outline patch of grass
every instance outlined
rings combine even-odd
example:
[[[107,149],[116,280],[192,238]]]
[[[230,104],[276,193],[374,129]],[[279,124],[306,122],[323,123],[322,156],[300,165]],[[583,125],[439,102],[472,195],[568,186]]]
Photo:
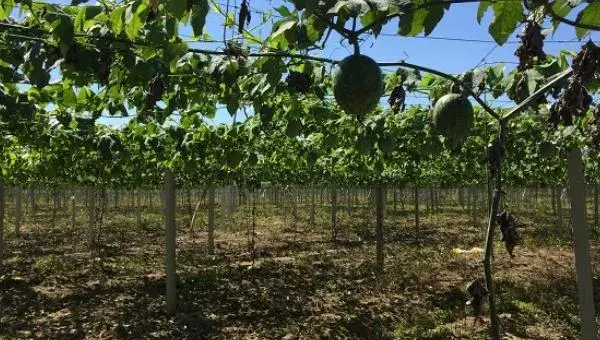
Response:
[[[510,302],[517,312],[533,315],[535,315],[536,314],[538,310],[534,304],[530,302],[526,302],[517,300],[514,300]]]
[[[64,272],[66,268],[65,262],[57,255],[51,254],[40,258],[34,263],[33,268],[38,275],[42,277],[54,275],[54,274]]]

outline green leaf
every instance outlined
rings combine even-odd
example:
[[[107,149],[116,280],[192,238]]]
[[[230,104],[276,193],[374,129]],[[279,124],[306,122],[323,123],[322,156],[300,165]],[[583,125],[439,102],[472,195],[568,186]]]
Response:
[[[11,14],[15,5],[15,4],[14,0],[5,0],[7,1],[3,1],[0,5],[0,20],[6,20]]]
[[[80,4],[88,2],[90,0],[72,0],[71,2],[71,6],[76,6]]]
[[[561,17],[565,17],[569,14],[572,9],[567,0],[558,0],[554,1],[552,6],[552,10],[556,15]],[[560,23],[561,22],[557,20],[553,20],[553,28],[555,32],[557,27]]]
[[[477,14],[477,21],[480,25],[483,17],[487,11],[491,4],[491,2],[489,1],[481,1],[479,4]]]
[[[519,23],[524,19],[523,8],[521,2],[513,1],[503,1],[499,2],[496,2],[492,5],[495,16],[489,27],[489,32],[499,45],[503,45],[514,31]]]
[[[66,83],[63,89],[63,104],[67,106],[75,106],[77,103],[77,97],[71,86],[69,84],[67,87]]]
[[[437,5],[429,8],[429,12],[427,14],[423,24],[424,25],[425,33],[424,31],[425,37],[429,35],[441,20],[444,14],[444,9],[443,5]]]
[[[117,35],[118,35],[123,31],[124,21],[124,13],[126,9],[125,7],[118,7],[110,13],[110,20],[112,31]]]
[[[419,34],[424,28],[424,23],[428,13],[427,9],[419,9],[415,11],[405,14],[400,17],[399,30],[399,34],[407,36],[415,36]]]
[[[330,10],[329,8],[328,14],[332,14],[342,16],[340,17],[345,17],[349,16],[353,17],[357,17],[366,13],[370,10],[369,5],[363,0],[341,0],[336,3]]]
[[[281,15],[281,16],[286,17],[290,16],[291,14],[290,10],[288,8],[284,6],[281,6],[274,9]]]
[[[54,28],[52,33],[55,40],[64,46],[69,46],[73,43],[74,35],[74,27],[72,22],[69,17],[61,16],[54,24]]]
[[[134,13],[132,5],[128,6],[125,12],[125,22],[126,26],[125,28],[125,32],[128,37],[133,40],[139,35],[141,30],[144,25],[147,14],[149,9],[145,3],[141,3],[136,9]]]
[[[290,20],[284,22],[280,24],[276,31],[271,35],[271,39],[273,40],[277,40],[280,36],[284,36],[287,30],[295,29],[296,24],[296,20]]]
[[[183,0],[167,0],[165,4],[165,9],[168,13],[172,14],[173,18],[180,19],[184,16],[187,9],[187,1]]]
[[[209,7],[208,0],[198,0],[192,7],[190,18],[191,18],[191,24],[194,34],[194,36],[198,37],[202,36],[204,26],[206,21],[206,17],[209,11]]]
[[[527,78],[528,88],[529,94],[533,94],[537,88],[538,84],[544,82],[545,78],[545,77],[536,70],[534,69],[529,69],[531,70],[527,70],[526,75],[527,73]]]
[[[578,14],[577,19],[577,23],[582,24],[590,25],[600,27],[600,2],[596,1],[591,3]],[[581,39],[589,30],[581,27],[576,27],[576,33],[577,37]]]
[[[84,29],[85,20],[86,16],[86,12],[87,6],[81,6],[79,10],[74,22],[74,27],[76,31],[83,31]]]
[[[177,37],[178,31],[179,21],[171,17],[170,17],[166,19],[165,23],[167,35],[169,39],[173,39],[173,38]]]

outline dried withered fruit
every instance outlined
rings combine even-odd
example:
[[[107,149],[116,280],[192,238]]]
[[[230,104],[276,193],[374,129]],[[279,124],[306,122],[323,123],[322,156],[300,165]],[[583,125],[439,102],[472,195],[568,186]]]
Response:
[[[496,216],[496,221],[497,225],[499,225],[502,237],[501,236],[501,241],[503,241],[508,252],[511,257],[514,257],[513,252],[515,246],[519,243],[520,239],[517,233],[517,224],[515,220],[511,214],[505,210]]]
[[[495,177],[501,167],[502,158],[504,154],[504,147],[500,139],[496,138],[488,147],[486,158],[487,159],[490,172],[491,177]]]
[[[98,75],[100,82],[100,84],[104,85],[108,84],[110,75],[111,66],[113,59],[112,54],[108,51],[102,51],[100,57],[99,64]]]
[[[589,94],[583,85],[582,81],[580,79],[576,78],[559,96],[558,100],[553,103],[550,109],[549,123],[555,127],[560,123],[569,126],[573,124],[573,116],[581,116],[586,114],[594,99]]]
[[[68,64],[75,64],[77,61],[77,52],[78,46],[76,43],[72,43],[66,51],[65,55],[64,56],[64,62]]]
[[[165,87],[164,83],[160,75],[156,75],[155,77],[150,80],[147,87],[146,102],[146,108],[153,107],[157,102],[161,100]]]
[[[519,58],[519,64],[518,69],[522,71],[533,68],[536,62],[542,61],[546,59],[546,55],[543,49],[545,36],[542,33],[542,29],[538,23],[532,20],[529,20],[524,23],[521,33],[518,35],[521,40],[521,44],[514,54]]]
[[[556,102],[554,102],[550,108],[548,121],[554,128],[560,123],[566,125],[573,125],[573,116],[582,116],[586,114],[590,106],[593,102],[593,98],[588,93],[586,86],[600,70],[600,48],[591,41],[582,46],[581,50],[573,60],[572,64],[573,80],[569,86],[561,92]],[[592,141],[600,139],[600,137],[593,135]]]
[[[590,80],[591,80],[595,73],[600,70],[600,47],[596,46],[593,42],[589,41],[583,46],[581,50],[576,56],[573,60],[572,65],[573,73],[574,77],[580,79],[585,84]]]
[[[405,105],[406,93],[402,85],[397,85],[392,91],[389,98],[388,97],[388,102],[394,113],[396,113],[404,111]]]
[[[238,33],[241,34],[243,33],[245,25],[250,24],[251,18],[251,13],[249,9],[248,2],[248,0],[242,0],[242,1],[238,18]]]
[[[237,58],[244,58],[248,57],[249,51],[246,47],[245,49],[244,46],[240,43],[236,41],[231,41],[231,40],[226,42],[226,48],[224,51],[226,54]]]
[[[286,79],[287,86],[291,89],[297,92],[302,93],[306,93],[309,91],[312,84],[312,80],[309,74],[301,72],[290,71]]]
[[[593,114],[593,116],[589,123],[592,125],[592,129],[591,138],[592,145],[596,150],[600,151],[600,104],[598,104],[595,108]]]
[[[469,283],[467,286],[467,292],[470,298],[466,303],[467,306],[471,306],[473,311],[473,316],[478,317],[483,314],[483,304],[486,298],[487,298],[488,292],[483,278],[477,278]]]

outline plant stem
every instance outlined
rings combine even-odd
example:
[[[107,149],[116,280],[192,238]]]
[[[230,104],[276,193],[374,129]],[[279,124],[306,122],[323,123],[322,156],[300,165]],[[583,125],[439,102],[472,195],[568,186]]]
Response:
[[[493,239],[496,225],[495,218],[498,212],[501,197],[502,185],[501,169],[502,167],[502,160],[500,159],[496,170],[495,187],[488,223],[485,248],[485,253],[483,262],[484,266],[485,279],[488,292],[488,298],[490,321],[490,336],[492,340],[500,340],[500,330],[495,301],[495,294],[493,282],[493,265],[492,261],[494,244]],[[501,146],[503,142],[504,126],[501,123],[498,139]]]

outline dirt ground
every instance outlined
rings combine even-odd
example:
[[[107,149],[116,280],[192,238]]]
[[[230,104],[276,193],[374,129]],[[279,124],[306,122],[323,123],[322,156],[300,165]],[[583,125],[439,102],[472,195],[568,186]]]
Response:
[[[251,207],[243,206],[222,226],[217,226],[215,255],[207,255],[206,214],[201,215],[195,228],[189,229],[187,211],[181,209],[178,222],[178,313],[171,318],[166,315],[163,255],[164,234],[159,209],[145,209],[143,226],[136,229],[134,210],[122,207],[106,211],[99,234],[99,247],[92,256],[87,248],[83,209],[77,219],[78,228],[71,227],[69,212],[59,213],[52,227],[50,209],[40,209],[35,216],[26,218],[21,236],[11,234],[10,217],[6,224],[7,250],[0,271],[0,339],[205,339],[486,339],[488,319],[476,320],[466,305],[466,284],[482,274],[482,248],[486,230],[484,215],[474,226],[468,213],[459,207],[447,206],[434,213],[423,212],[419,234],[415,232],[412,208],[394,214],[388,206],[385,223],[385,274],[381,279],[375,276],[374,216],[368,208],[338,211],[339,242],[331,244],[329,206],[318,206],[316,226],[309,226],[308,207],[301,207],[296,219],[287,208],[259,206],[255,218],[254,248],[250,247],[252,222]],[[503,335],[507,339],[577,339],[579,329],[575,273],[567,209],[564,227],[557,228],[551,216],[540,208],[515,215],[524,243],[515,249],[515,258],[511,259],[498,241],[494,260],[499,313]],[[600,240],[594,231],[591,256],[595,278],[596,308],[599,312]]]

